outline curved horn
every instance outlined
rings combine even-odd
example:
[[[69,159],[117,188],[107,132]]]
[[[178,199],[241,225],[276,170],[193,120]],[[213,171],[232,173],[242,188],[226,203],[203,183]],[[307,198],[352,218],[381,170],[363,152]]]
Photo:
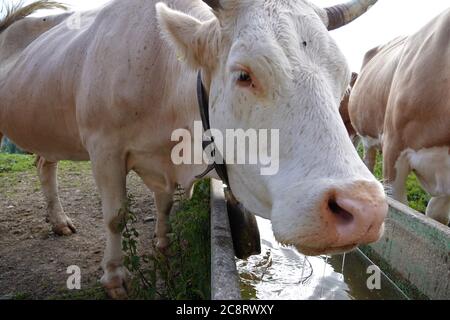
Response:
[[[222,8],[220,1],[221,0],[203,0],[203,2],[204,2],[214,10],[217,10]]]
[[[351,22],[356,19],[367,11],[370,7],[374,5],[378,0],[353,0],[346,3],[333,6],[325,9],[328,17],[328,30],[334,30],[339,28]],[[218,1],[209,1],[212,2],[219,2]]]

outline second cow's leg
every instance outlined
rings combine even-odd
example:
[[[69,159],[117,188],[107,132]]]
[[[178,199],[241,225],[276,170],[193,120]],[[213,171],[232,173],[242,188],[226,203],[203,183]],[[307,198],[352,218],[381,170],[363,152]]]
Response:
[[[426,215],[435,220],[445,225],[448,225],[450,221],[450,196],[443,196],[441,197],[433,197],[430,201],[427,207],[426,211]]]
[[[370,148],[365,148],[364,161],[364,162],[368,168],[373,174],[376,163],[377,149],[376,147],[368,147]]]
[[[58,193],[57,176],[57,162],[50,162],[42,157],[38,156],[36,160],[36,164],[41,185],[47,207],[48,221],[52,226],[54,232],[59,235],[70,235],[76,231],[72,221],[65,214],[61,205]]]
[[[358,149],[359,144],[361,141],[361,139],[359,135],[355,133],[350,136],[353,146],[354,144],[355,149]]]
[[[406,190],[406,182],[411,170],[410,164],[408,159],[407,154],[397,151],[402,149],[391,140],[390,143],[386,143],[383,149],[383,173],[386,184],[392,188],[392,197],[396,200],[401,202],[406,205],[408,205],[408,202]],[[390,141],[387,138],[386,141]]]

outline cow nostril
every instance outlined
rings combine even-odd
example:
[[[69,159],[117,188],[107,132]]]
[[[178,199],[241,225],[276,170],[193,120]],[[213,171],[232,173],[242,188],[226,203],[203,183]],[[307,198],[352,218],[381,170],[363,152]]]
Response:
[[[337,202],[333,199],[332,199],[328,201],[328,206],[331,212],[337,217],[338,221],[344,224],[348,224],[352,222],[354,218],[354,217],[351,213],[339,206]]]

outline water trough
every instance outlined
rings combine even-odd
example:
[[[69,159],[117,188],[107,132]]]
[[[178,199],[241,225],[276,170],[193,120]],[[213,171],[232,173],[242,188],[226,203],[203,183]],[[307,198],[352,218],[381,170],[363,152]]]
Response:
[[[450,228],[439,223],[408,207],[392,199],[389,199],[390,210],[386,223],[386,228],[383,238],[378,242],[369,246],[365,246],[360,249],[384,270],[408,296],[414,299],[450,299]]]
[[[338,256],[307,257],[288,247],[279,246],[273,237],[270,221],[257,218],[261,236],[262,253],[245,260],[235,259],[221,182],[213,180],[211,186],[212,254],[212,296],[213,300],[242,299],[290,299],[294,300],[339,299],[450,299],[450,229],[389,198],[390,209],[386,224],[386,231],[382,239],[375,244],[364,246],[352,253]],[[367,281],[371,274],[369,267],[377,265],[381,271],[381,289],[368,289]]]

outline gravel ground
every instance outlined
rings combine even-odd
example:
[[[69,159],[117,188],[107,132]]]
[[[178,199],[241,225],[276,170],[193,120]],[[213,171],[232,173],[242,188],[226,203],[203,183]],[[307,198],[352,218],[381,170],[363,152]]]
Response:
[[[74,295],[80,299],[104,298],[104,292],[100,287],[98,281],[102,274],[100,265],[105,245],[105,234],[103,226],[100,201],[90,169],[89,163],[66,163],[59,171],[59,187],[61,201],[66,213],[73,220],[78,232],[70,237],[59,237],[52,232],[49,224],[45,222],[46,211],[37,176],[34,170],[3,174],[0,178],[0,227],[0,298],[29,299],[53,299],[66,298]],[[138,222],[134,225],[140,233],[140,250],[150,250],[154,229],[154,216],[155,208],[152,195],[135,174],[128,176],[128,189],[135,199],[132,209],[138,216]],[[82,292],[75,293],[67,290],[66,283],[68,277],[67,268],[72,265],[78,265],[81,270]]]

